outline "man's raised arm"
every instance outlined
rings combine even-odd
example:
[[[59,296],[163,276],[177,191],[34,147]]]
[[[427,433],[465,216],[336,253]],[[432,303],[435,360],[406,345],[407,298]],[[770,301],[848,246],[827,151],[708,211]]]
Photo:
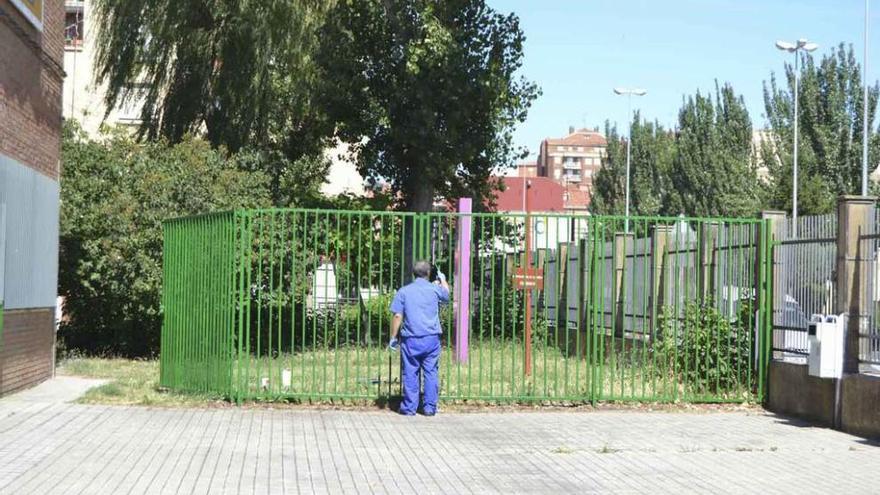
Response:
[[[450,287],[447,281],[445,276],[442,272],[438,272],[438,277],[436,282],[435,280],[435,284],[439,285],[439,289],[437,291],[440,303],[444,304],[449,302],[450,298]]]

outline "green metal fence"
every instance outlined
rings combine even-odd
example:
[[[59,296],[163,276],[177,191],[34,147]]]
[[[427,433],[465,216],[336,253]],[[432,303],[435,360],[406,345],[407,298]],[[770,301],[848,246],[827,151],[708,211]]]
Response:
[[[447,400],[576,402],[605,400],[722,402],[763,399],[770,345],[769,243],[762,220],[745,219],[631,218],[628,233],[623,218],[574,215],[461,214],[273,209],[223,213],[166,221],[161,362],[161,384],[169,388],[220,393],[232,399],[387,399],[400,394],[399,354],[386,350],[390,316],[388,307],[396,289],[409,282],[412,259],[428,258],[450,277],[454,295],[465,274],[456,273],[463,255],[470,258],[467,361],[456,358],[458,297],[441,310],[445,346],[441,363],[441,397]],[[470,219],[471,244],[459,247],[457,235],[465,217]],[[541,281],[537,288],[523,280]]]

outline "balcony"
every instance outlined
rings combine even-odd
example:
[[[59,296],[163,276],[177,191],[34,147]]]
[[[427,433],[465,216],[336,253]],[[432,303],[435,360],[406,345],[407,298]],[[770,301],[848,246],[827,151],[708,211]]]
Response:
[[[567,170],[580,170],[581,166],[580,162],[574,161],[564,161],[563,164],[563,168]]]

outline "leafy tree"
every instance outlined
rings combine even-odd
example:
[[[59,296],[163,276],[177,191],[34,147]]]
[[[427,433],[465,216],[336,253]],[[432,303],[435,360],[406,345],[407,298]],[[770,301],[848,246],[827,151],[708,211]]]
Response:
[[[758,178],[752,159],[752,128],[750,119],[741,96],[737,96],[728,83],[719,88],[716,83],[715,97],[698,93],[687,99],[679,113],[676,154],[671,171],[672,191],[666,198],[665,210],[671,214],[683,213],[689,216],[752,216],[759,210],[761,198]]]
[[[337,135],[350,144],[361,174],[374,183],[388,180],[394,193],[399,193],[404,207],[412,211],[429,211],[436,196],[457,197],[464,194],[486,199],[494,183],[488,180],[493,171],[511,165],[518,155],[512,144],[513,125],[524,120],[529,106],[538,93],[536,85],[515,76],[522,63],[524,34],[515,15],[500,15],[482,0],[455,0],[444,2],[425,0],[340,0],[328,15],[318,56],[323,81],[322,104],[336,126]]]
[[[64,166],[62,171],[59,294],[65,297],[65,310],[70,319],[59,331],[63,348],[94,353],[141,356],[157,353],[161,322],[160,309],[162,247],[162,220],[172,217],[242,207],[266,206],[270,203],[269,179],[263,172],[242,170],[240,160],[202,140],[185,137],[176,146],[163,142],[138,143],[122,131],[102,137],[101,141],[89,140],[74,123],[67,122],[64,128],[62,155]]]
[[[648,216],[661,214],[664,200],[671,186],[669,176],[675,153],[675,139],[673,134],[658,124],[642,121],[640,115],[636,114],[632,123],[631,176],[631,214]],[[601,168],[593,179],[593,190],[591,210],[594,214],[621,215],[625,213],[626,153],[626,140],[619,135],[617,128],[606,122],[606,133],[608,145],[606,155]]]
[[[96,80],[107,85],[106,100],[108,110],[124,100],[143,98],[141,135],[151,139],[162,137],[177,143],[190,133],[203,133],[214,146],[222,145],[235,152],[246,147],[272,152],[271,160],[263,162],[274,181],[280,182],[304,168],[318,166],[326,170],[327,163],[315,160],[324,148],[332,129],[314,99],[318,78],[313,56],[317,41],[317,31],[333,1],[159,0],[95,0],[97,35]]]
[[[862,146],[863,140],[863,90],[861,68],[855,57],[852,46],[840,45],[816,64],[812,56],[804,55],[800,59],[799,140],[798,170],[799,174],[799,212],[805,215],[826,213],[833,210],[837,196],[844,194],[858,194],[861,189]],[[768,169],[770,181],[770,202],[772,207],[789,210],[792,206],[793,128],[795,75],[793,65],[785,64],[785,81],[781,86],[774,73],[764,85],[764,102],[769,129],[760,151],[761,161]],[[880,139],[873,130],[879,88],[876,82],[869,90],[869,172],[873,171],[880,157]]]

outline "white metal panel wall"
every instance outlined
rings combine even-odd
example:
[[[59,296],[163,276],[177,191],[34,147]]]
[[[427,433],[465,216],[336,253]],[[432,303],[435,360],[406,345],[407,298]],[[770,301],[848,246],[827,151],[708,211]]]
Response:
[[[5,231],[0,236],[5,237],[5,269],[0,271],[4,275],[5,309],[41,308],[54,307],[56,303],[58,260],[59,212],[59,183],[0,153],[0,204],[5,204]]]

